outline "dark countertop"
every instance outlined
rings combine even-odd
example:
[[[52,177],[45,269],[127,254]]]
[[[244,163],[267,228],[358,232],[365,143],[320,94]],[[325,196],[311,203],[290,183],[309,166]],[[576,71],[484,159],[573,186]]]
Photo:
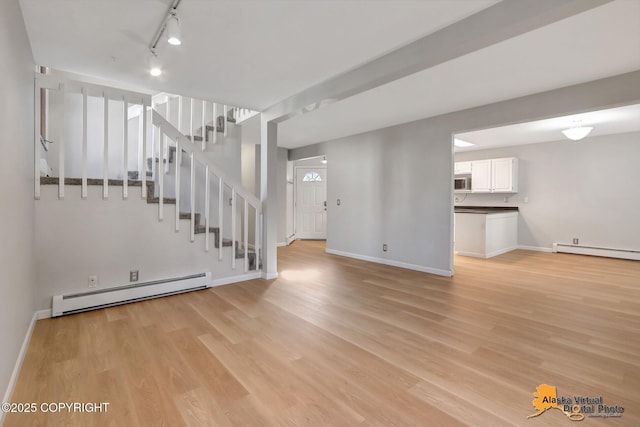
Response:
[[[457,213],[488,214],[504,213],[513,212],[518,212],[518,207],[512,206],[454,206],[454,212]]]

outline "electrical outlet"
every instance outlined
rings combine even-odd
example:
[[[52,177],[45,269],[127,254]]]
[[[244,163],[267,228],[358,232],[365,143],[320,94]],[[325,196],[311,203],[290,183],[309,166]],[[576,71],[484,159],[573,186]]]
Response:
[[[130,282],[135,282],[139,280],[139,270],[131,270],[130,273]]]
[[[385,244],[387,243],[383,244],[383,251],[386,252],[388,248],[387,244]]]
[[[96,288],[98,285],[98,277],[96,276],[89,276],[88,279],[88,287],[91,288]]]
[[[579,243],[579,239],[577,238],[573,238],[573,243],[574,245],[578,245]]]
[[[338,198],[336,203],[339,207],[341,203],[341,202],[340,198],[339,200]]]

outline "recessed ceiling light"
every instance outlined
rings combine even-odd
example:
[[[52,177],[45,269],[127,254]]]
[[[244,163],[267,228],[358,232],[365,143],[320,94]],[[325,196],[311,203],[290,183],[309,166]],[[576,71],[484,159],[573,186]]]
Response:
[[[150,74],[155,77],[159,76],[162,74],[162,70],[161,69],[157,67],[154,67],[150,69]]]
[[[475,145],[475,144],[459,139],[455,138],[454,141],[454,145],[457,147],[469,147]]]

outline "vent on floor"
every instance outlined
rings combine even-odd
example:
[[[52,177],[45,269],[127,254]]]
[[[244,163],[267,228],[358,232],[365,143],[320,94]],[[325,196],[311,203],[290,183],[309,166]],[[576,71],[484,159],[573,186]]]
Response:
[[[616,258],[634,260],[640,260],[640,251],[608,248],[586,246],[557,243],[553,243],[553,252],[569,253],[576,254],[598,256]]]
[[[207,288],[211,281],[211,272],[192,275],[117,287],[103,289],[89,292],[54,296],[52,306],[52,317],[66,315],[149,299],[203,289]]]

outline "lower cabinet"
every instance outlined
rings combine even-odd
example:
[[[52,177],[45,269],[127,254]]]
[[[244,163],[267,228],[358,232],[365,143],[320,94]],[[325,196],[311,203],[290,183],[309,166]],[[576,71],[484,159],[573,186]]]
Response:
[[[458,255],[470,256],[481,258],[489,258],[517,249],[518,231],[518,212],[507,212],[505,213],[490,213],[486,214],[470,213],[455,213],[455,250]]]

